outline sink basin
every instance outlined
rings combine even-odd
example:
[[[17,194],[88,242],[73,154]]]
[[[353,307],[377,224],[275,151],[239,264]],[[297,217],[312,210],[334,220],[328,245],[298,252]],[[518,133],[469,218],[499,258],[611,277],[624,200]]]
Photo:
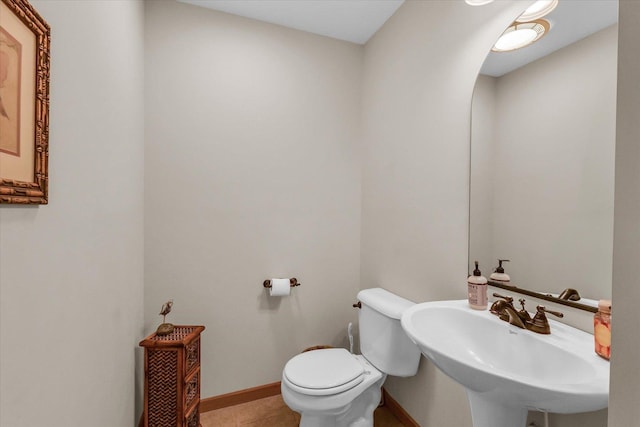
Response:
[[[411,307],[402,315],[402,327],[410,338],[439,369],[466,388],[471,408],[474,427],[524,427],[528,409],[559,413],[574,413],[598,410],[607,407],[609,386],[609,363],[595,354],[592,335],[550,319],[551,335],[543,335],[519,328],[501,320],[489,312],[470,309],[466,300],[421,303]]]

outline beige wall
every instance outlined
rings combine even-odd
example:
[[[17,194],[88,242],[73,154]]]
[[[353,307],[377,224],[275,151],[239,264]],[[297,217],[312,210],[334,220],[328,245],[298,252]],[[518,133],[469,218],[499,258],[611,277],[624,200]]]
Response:
[[[475,81],[484,58],[499,34],[526,7],[526,3],[497,2],[480,8],[469,7],[462,1],[409,1],[404,4],[366,46],[363,113],[364,149],[363,168],[362,287],[380,285],[416,301],[462,298],[466,295],[468,232],[469,144],[471,97]],[[421,369],[416,377],[408,379],[388,378],[386,387],[422,426],[471,426],[470,415],[464,389],[446,377],[423,358]]]
[[[637,305],[640,300],[640,287],[637,262],[640,258],[640,229],[638,221],[640,206],[640,170],[638,166],[640,159],[640,79],[640,59],[637,42],[640,38],[640,30],[637,24],[640,20],[640,2],[622,0],[620,4],[619,47],[616,159],[613,289],[613,322],[611,380],[609,419],[609,427],[624,427],[637,425],[640,418],[640,371],[638,364],[640,357],[640,345],[639,340],[640,312]]]
[[[145,217],[145,331],[151,332],[161,319],[157,314],[163,301],[174,298],[171,322],[205,324],[202,352],[202,397],[207,397],[280,380],[283,366],[290,357],[309,346],[320,344],[345,345],[347,322],[357,320],[353,307],[359,283],[360,207],[360,107],[363,46],[336,40],[184,4],[169,2],[146,2],[145,98],[146,102]],[[296,276],[303,284],[288,298],[269,298],[261,283],[267,278]]]
[[[37,207],[0,206],[0,425],[8,427],[65,427],[74,426],[109,427],[134,425],[134,351],[142,334],[143,274],[143,61],[143,8],[140,2],[80,2],[32,0],[33,4],[52,27],[50,162],[50,205]]]

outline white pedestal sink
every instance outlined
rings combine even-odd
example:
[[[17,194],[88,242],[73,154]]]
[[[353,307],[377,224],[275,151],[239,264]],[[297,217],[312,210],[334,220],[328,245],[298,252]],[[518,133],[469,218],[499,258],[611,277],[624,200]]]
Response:
[[[465,387],[470,403],[474,427],[524,427],[528,409],[559,413],[575,413],[599,410],[608,406],[609,363],[595,354],[592,335],[550,319],[551,335],[542,335],[510,325],[487,311],[478,311],[470,309],[466,300],[422,303],[409,308],[402,316],[402,326],[407,334],[419,347],[424,355],[446,374]]]

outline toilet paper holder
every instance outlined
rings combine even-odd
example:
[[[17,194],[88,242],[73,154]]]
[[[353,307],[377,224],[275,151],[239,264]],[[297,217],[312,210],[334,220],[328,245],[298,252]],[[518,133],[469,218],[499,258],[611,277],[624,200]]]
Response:
[[[297,280],[296,278],[291,278],[289,279],[290,285],[290,287],[296,287],[301,285]],[[268,279],[263,282],[263,287],[266,288],[271,288],[272,286],[271,281],[272,280]]]

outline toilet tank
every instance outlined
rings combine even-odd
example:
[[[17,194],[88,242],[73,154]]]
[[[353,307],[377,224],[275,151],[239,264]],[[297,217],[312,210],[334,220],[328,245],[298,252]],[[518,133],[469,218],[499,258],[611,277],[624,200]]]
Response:
[[[417,371],[421,354],[419,348],[411,341],[402,328],[400,320],[403,312],[415,304],[382,288],[373,288],[360,291],[357,297],[361,304],[359,315],[360,349],[363,356],[378,369],[387,374],[395,376],[406,377],[415,375]]]

